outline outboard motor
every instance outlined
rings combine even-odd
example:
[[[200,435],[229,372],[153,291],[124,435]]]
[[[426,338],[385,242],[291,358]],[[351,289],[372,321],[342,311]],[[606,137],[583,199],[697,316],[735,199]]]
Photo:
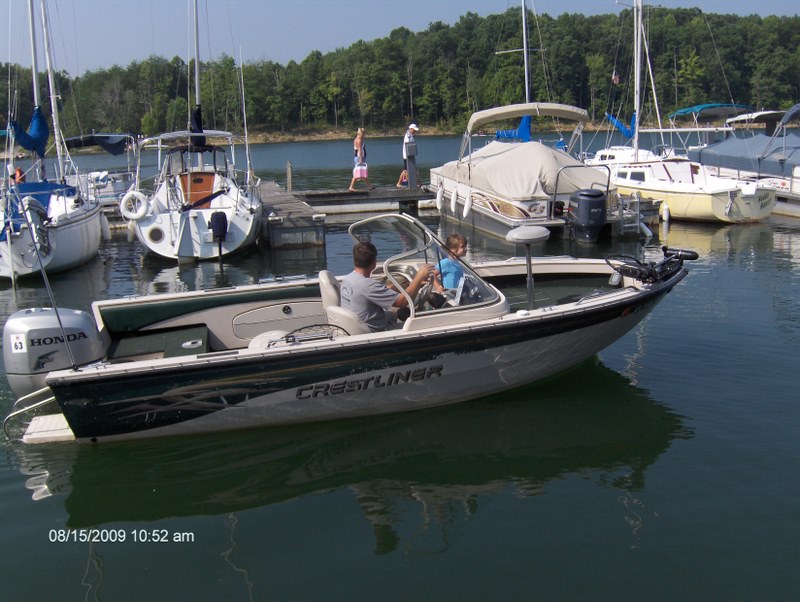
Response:
[[[568,206],[567,220],[570,230],[571,239],[581,242],[596,242],[601,231],[607,223],[607,197],[604,191],[593,189],[583,189],[576,191],[571,195]]]
[[[105,358],[108,342],[98,331],[92,316],[87,312],[69,309],[57,309],[63,328],[62,332],[55,309],[49,308],[37,308],[17,311],[8,318],[3,330],[3,349],[6,377],[12,390],[17,397],[22,397],[45,386],[45,376],[52,371],[71,367],[73,359],[78,366]],[[72,355],[67,351],[67,342]]]
[[[208,225],[212,232],[214,241],[225,241],[228,227],[227,217],[224,212],[219,211],[213,213],[210,217]]]

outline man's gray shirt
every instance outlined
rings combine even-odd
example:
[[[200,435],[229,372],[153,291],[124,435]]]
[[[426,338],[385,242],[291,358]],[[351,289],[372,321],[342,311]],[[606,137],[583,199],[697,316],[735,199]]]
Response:
[[[389,310],[393,305],[399,293],[374,279],[353,271],[343,278],[341,285],[341,306],[354,312],[373,332],[383,330],[395,322],[394,316]]]

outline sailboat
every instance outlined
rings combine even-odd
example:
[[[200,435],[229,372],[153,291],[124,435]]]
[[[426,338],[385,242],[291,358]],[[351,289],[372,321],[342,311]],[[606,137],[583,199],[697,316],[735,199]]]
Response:
[[[29,0],[29,20],[31,40],[34,111],[28,131],[23,130],[14,120],[9,123],[12,142],[34,153],[36,157],[35,170],[40,177],[35,181],[27,181],[27,174],[9,164],[9,172],[17,174],[0,193],[2,198],[3,228],[0,238],[0,277],[13,280],[45,270],[51,273],[65,270],[85,263],[96,256],[103,234],[108,228],[98,202],[82,195],[77,188],[66,183],[68,156],[64,147],[59,125],[49,39],[49,26],[45,3],[41,0],[41,12],[56,148],[58,156],[56,181],[47,180],[44,160],[49,134],[47,123],[42,111],[39,96],[33,0]]]
[[[199,78],[200,74],[197,5],[194,1],[195,72],[195,93],[196,103],[188,130],[166,133],[139,141],[135,185],[120,201],[120,214],[129,222],[141,244],[149,251],[162,257],[183,263],[198,260],[217,259],[255,246],[262,229],[262,206],[257,194],[257,183],[248,161],[243,183],[239,182],[235,167],[235,144],[240,139],[229,131],[203,130]],[[141,167],[144,152],[151,149],[157,150],[160,168],[151,195],[142,191]]]
[[[768,217],[777,203],[774,190],[761,186],[758,182],[734,181],[717,177],[701,164],[679,157],[662,157],[651,151],[639,148],[639,128],[642,54],[644,43],[642,19],[642,0],[635,0],[633,8],[634,22],[634,114],[632,126],[632,146],[616,146],[599,150],[593,157],[586,160],[586,164],[611,168],[612,180],[621,194],[638,194],[641,199],[661,201],[661,212],[664,217],[692,221],[733,223],[756,222]]]

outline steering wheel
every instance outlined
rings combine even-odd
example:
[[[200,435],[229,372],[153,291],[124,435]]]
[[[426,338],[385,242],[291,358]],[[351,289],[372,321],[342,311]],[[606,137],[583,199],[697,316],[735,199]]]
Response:
[[[434,283],[433,279],[431,279],[419,289],[414,297],[414,305],[417,309],[421,308],[424,303],[428,300],[434,287]]]
[[[606,256],[605,259],[606,263],[616,272],[622,276],[642,280],[650,276],[651,272],[649,267],[634,257],[628,255],[618,254]]]

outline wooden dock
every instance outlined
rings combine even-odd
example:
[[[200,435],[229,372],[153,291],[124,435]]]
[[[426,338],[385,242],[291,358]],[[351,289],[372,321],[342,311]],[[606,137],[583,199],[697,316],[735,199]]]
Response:
[[[399,211],[415,213],[420,208],[435,207],[434,195],[425,189],[410,190],[386,187],[353,191],[332,189],[290,192],[271,181],[261,183],[258,190],[264,208],[265,224],[264,237],[271,248],[297,248],[325,244],[324,223],[328,216],[346,217],[352,214],[395,212]]]

